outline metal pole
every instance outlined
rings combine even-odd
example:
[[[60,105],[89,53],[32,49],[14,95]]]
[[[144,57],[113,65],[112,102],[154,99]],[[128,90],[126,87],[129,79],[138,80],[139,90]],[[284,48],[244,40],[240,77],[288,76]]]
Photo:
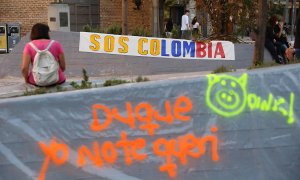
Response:
[[[289,18],[288,20],[289,12],[289,0],[286,0],[285,8],[284,13],[284,18],[286,23],[288,24]]]
[[[292,23],[291,34],[292,32],[291,37],[291,41],[294,41],[295,37],[294,29],[295,29],[296,14],[295,7],[296,0],[292,0]]]

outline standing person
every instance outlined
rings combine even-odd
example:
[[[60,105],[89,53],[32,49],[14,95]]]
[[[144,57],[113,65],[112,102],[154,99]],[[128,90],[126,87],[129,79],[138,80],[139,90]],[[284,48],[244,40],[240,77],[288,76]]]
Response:
[[[190,11],[189,10],[185,10],[185,14],[182,16],[181,27],[181,38],[184,39],[189,39],[189,33],[190,29],[189,20],[189,15]]]
[[[197,40],[198,39],[200,34],[201,34],[200,27],[200,25],[198,21],[196,16],[195,16],[192,21],[193,31],[192,32],[194,33],[192,33],[195,40]]]
[[[23,52],[21,71],[25,81],[27,83],[38,86],[45,86],[59,84],[64,83],[66,79],[64,72],[66,68],[64,53],[63,49],[60,43],[56,41],[50,40],[49,32],[50,30],[48,25],[37,23],[32,28],[30,37],[31,41],[25,45]],[[48,73],[49,68],[52,73],[53,71],[53,76],[47,76],[45,81],[44,77],[38,76],[33,73],[34,68],[37,67],[38,71],[43,71],[43,66],[45,66],[44,72]],[[40,53],[42,52],[48,50],[47,55]],[[45,63],[41,65],[36,65],[39,63]],[[31,63],[32,67],[30,70],[29,68]],[[42,78],[44,83],[40,83]],[[43,55],[44,59],[41,59]],[[39,60],[38,62],[34,62],[37,60]],[[41,78],[39,80],[37,77]],[[51,82],[46,82],[49,80]]]
[[[290,61],[291,61],[295,59],[295,60],[300,61],[300,13],[298,13],[296,24],[296,29],[295,38],[294,47],[288,48],[286,51],[287,56]]]
[[[169,18],[167,24],[166,25],[166,29],[165,27],[166,31],[166,36],[167,38],[171,38],[172,36],[173,25],[172,18]]]

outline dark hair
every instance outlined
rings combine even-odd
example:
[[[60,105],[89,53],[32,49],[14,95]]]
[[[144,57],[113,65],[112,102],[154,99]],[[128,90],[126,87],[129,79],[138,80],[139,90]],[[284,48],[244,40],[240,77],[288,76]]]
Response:
[[[277,15],[273,15],[269,20],[269,25],[272,27],[276,25],[276,21],[277,23],[279,21],[279,17]]]
[[[185,10],[185,14],[191,12],[189,10]]]
[[[46,39],[50,39],[49,33],[50,29],[48,25],[40,23],[35,24],[32,28],[30,38],[31,40]]]
[[[192,21],[192,25],[194,25],[197,21],[197,17],[195,16]]]
[[[279,25],[277,23],[274,27],[274,32],[275,34],[279,33],[281,29]]]

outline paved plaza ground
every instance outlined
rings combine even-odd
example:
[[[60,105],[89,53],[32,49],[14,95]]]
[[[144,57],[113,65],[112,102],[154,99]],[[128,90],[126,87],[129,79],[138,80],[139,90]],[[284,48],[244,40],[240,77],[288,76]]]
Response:
[[[88,53],[79,52],[79,33],[73,32],[69,33],[61,32],[51,32],[51,38],[60,42],[64,48],[67,65],[66,75],[68,79],[68,82],[75,81],[80,81],[82,74],[82,68],[86,69],[93,82],[103,82],[108,79],[123,79],[132,80],[139,76],[147,76],[151,81],[169,79],[176,79],[202,76],[210,73],[217,68],[223,65],[230,69],[241,71],[248,68],[252,65],[254,45],[253,43],[247,43],[235,44],[235,49],[236,61],[200,60],[155,58],[144,57],[126,56],[104,54]],[[24,91],[28,86],[24,84],[20,70],[22,52],[25,45],[29,40],[28,35],[21,40],[21,41],[10,54],[0,54],[0,96],[4,94],[10,93],[15,91],[19,93]],[[265,50],[265,60],[268,62],[272,62],[269,53]]]

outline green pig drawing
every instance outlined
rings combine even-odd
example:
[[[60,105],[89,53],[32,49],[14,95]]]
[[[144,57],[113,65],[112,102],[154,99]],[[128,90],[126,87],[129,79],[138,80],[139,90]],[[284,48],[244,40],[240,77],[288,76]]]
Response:
[[[244,74],[239,78],[231,76],[225,75],[216,75],[210,74],[212,75],[208,75],[208,87],[206,93],[206,102],[209,107],[216,113],[222,116],[227,117],[232,117],[237,115],[241,113],[245,109],[247,102],[247,91],[246,87],[247,85],[248,75]]]

